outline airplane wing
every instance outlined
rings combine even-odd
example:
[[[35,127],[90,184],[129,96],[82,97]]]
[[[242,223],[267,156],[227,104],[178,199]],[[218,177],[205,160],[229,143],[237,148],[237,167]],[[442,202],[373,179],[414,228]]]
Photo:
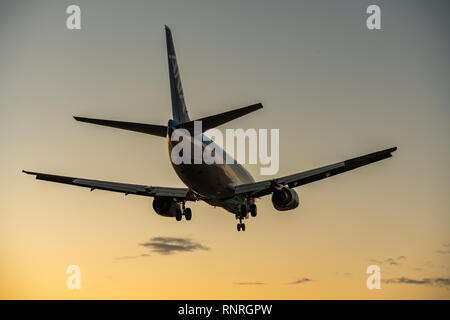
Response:
[[[164,196],[176,198],[178,200],[185,200],[192,201],[196,200],[192,193],[186,188],[175,188],[165,187],[149,186],[133,184],[121,183],[97,180],[93,180],[73,177],[61,176],[22,170],[25,174],[35,175],[37,180],[43,180],[90,188],[92,191],[96,189],[118,192],[123,193],[126,195],[131,194],[154,197],[157,196]]]
[[[391,148],[354,158],[333,164],[310,170],[274,179],[236,186],[235,191],[235,195],[244,194],[250,197],[259,197],[270,194],[281,186],[287,186],[291,188],[303,185],[316,181],[364,166],[368,164],[392,157],[391,153],[398,149],[396,147]]]

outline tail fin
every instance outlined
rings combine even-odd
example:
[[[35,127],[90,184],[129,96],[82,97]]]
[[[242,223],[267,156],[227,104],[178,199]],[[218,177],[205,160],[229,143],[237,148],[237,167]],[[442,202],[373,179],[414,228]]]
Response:
[[[177,124],[188,122],[190,121],[185,104],[183,90],[180,76],[180,72],[178,66],[171,31],[167,25],[165,27],[167,48],[168,62],[169,67],[170,87],[171,93],[172,109],[173,119]]]

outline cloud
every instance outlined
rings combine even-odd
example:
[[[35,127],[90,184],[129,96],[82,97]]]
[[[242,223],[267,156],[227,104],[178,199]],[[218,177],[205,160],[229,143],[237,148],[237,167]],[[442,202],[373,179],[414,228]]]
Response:
[[[389,258],[384,261],[384,262],[391,265],[398,265],[398,262],[396,260],[392,258]]]
[[[238,282],[234,284],[238,285],[264,285],[267,283],[259,282]]]
[[[450,286],[450,278],[435,278],[433,282],[439,286],[443,286],[447,287]]]
[[[449,287],[450,285],[450,278],[439,278],[441,277],[433,278],[424,278],[420,280],[421,279],[413,279],[405,277],[401,277],[397,278],[382,280],[384,283],[393,284],[405,284],[424,285],[440,287]]]
[[[191,252],[197,250],[209,250],[211,249],[189,238],[165,237],[152,237],[149,242],[141,243],[140,245],[150,249],[154,252],[160,254],[168,255],[179,252]]]
[[[304,277],[304,278],[299,279],[295,281],[288,283],[291,284],[300,284],[312,281],[312,279]]]
[[[448,244],[443,244],[444,249],[439,250],[435,251],[440,254],[450,254],[450,243],[446,243]]]
[[[123,260],[134,259],[143,257],[147,257],[151,255],[147,254],[139,254],[141,255],[129,256],[124,256],[115,258],[115,260]]]
[[[391,265],[399,265],[401,262],[406,260],[406,257],[402,255],[395,258],[387,258],[383,260],[381,260],[371,259],[370,262],[378,264],[383,264],[383,263]]]

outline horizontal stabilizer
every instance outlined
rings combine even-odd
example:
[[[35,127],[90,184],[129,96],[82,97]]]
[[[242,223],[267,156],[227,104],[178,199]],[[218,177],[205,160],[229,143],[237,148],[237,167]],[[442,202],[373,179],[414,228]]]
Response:
[[[263,108],[263,105],[260,103],[256,104],[241,108],[222,113],[216,115],[210,116],[196,120],[184,123],[178,125],[177,128],[187,129],[192,135],[194,131],[194,121],[202,121],[202,128],[203,132],[216,127],[243,116],[247,114]]]
[[[89,118],[79,117],[74,116],[74,119],[78,121],[95,124],[99,125],[112,127],[126,130],[138,132],[162,137],[166,137],[167,130],[166,126],[147,124],[128,122],[108,120],[96,119]]]

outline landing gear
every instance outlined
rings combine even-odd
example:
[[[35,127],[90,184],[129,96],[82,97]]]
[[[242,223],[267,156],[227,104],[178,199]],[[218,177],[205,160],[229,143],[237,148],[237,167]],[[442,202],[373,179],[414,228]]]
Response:
[[[245,231],[245,224],[241,222],[246,216],[247,218],[247,207],[244,203],[243,205],[241,205],[239,209],[240,209],[238,214],[236,214],[236,218],[239,219],[239,223],[237,225],[237,230],[238,232],[242,230],[243,231]]]
[[[245,231],[245,223],[238,223],[237,226],[237,230],[238,232],[242,230],[243,231]]]
[[[187,221],[191,220],[192,216],[192,212],[190,208],[185,208],[184,213],[186,220],[189,220]]]
[[[237,225],[237,231],[245,231],[245,224],[241,221],[245,218],[248,218],[248,211],[252,217],[256,217],[257,213],[257,209],[256,205],[253,203],[248,206],[246,204],[242,204],[239,208],[239,212],[237,213],[236,214],[236,219],[239,219],[239,223]]]
[[[243,204],[242,206],[241,204],[240,211],[241,217],[246,217],[247,213],[247,206]]]
[[[177,221],[181,221],[182,219],[182,212],[180,208],[177,208],[176,210],[176,214],[175,216]]]
[[[249,210],[252,217],[256,217],[257,215],[257,208],[255,204],[251,204],[249,207]]]
[[[185,205],[183,201],[181,208],[178,208],[177,207],[175,216],[177,221],[181,221],[182,220],[182,216],[184,215],[186,220],[188,220],[188,221],[192,219],[192,212],[190,208],[185,208]]]

